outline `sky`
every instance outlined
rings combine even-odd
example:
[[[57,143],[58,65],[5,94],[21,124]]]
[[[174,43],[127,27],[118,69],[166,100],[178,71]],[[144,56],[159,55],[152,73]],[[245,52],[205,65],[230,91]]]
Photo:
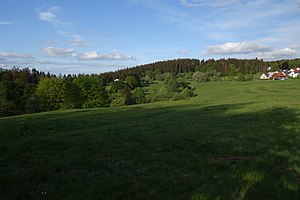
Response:
[[[300,57],[300,0],[156,0],[36,0],[0,0],[0,68],[9,69],[15,66],[21,68],[25,67],[34,68],[41,71],[59,74],[100,73],[165,60],[181,58],[212,59],[227,58],[240,58],[244,59],[257,58],[267,60],[291,59]]]

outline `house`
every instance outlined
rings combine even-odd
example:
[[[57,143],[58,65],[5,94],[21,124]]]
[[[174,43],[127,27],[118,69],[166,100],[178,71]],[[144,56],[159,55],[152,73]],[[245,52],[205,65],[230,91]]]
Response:
[[[270,79],[267,75],[263,74],[260,76],[260,80],[269,80]]]
[[[270,71],[266,74],[262,74],[260,77],[260,80],[269,80],[267,79],[274,80],[287,80],[288,78],[289,77],[296,78],[300,77],[300,69],[299,67],[295,67],[295,68],[289,70],[287,69],[283,70],[278,72],[279,71],[271,72]]]
[[[271,79],[274,80],[287,80],[288,79],[286,74],[282,72],[276,72],[272,75]]]
[[[289,74],[287,75],[290,77],[295,78],[300,77],[300,69],[298,68],[293,68],[295,69],[291,69]]]
[[[270,80],[272,76],[276,73],[278,73],[278,71],[274,72],[269,72],[268,71],[267,76]]]

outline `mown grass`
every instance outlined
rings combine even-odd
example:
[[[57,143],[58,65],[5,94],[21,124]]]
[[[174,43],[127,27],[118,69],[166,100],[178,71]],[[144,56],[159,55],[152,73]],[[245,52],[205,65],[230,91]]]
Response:
[[[300,199],[300,117],[299,99],[300,95],[299,80],[284,81],[248,82],[244,83],[228,82],[200,84],[194,83],[198,96],[189,100],[173,102],[164,102],[119,108],[62,111],[20,116],[0,119],[0,199]]]

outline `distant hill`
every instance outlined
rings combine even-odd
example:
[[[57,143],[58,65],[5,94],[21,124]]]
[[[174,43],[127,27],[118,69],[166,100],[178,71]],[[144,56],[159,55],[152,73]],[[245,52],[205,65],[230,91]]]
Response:
[[[124,80],[126,76],[133,75],[139,78],[143,77],[147,74],[151,74],[164,73],[168,72],[177,74],[182,73],[186,73],[190,72],[201,71],[205,72],[210,70],[214,70],[221,73],[222,76],[226,76],[232,71],[237,71],[243,74],[255,74],[261,72],[266,72],[267,68],[271,66],[273,70],[277,70],[281,68],[282,64],[287,63],[291,67],[300,66],[300,59],[284,60],[267,62],[260,59],[237,59],[233,58],[216,60],[212,59],[206,60],[191,59],[185,58],[187,59],[179,59],[163,61],[137,66],[131,68],[121,69],[114,72],[106,72],[99,75],[107,82],[111,82],[115,79],[120,79]]]

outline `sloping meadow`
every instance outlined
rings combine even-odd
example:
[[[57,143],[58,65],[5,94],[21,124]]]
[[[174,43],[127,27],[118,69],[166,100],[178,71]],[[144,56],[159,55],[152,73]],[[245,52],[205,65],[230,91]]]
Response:
[[[238,83],[227,82],[200,84],[194,83],[198,96],[189,100],[173,102],[165,102],[117,108],[82,110],[69,110],[6,118],[0,119],[0,199],[299,199],[300,191],[300,105],[298,101],[300,96],[300,80]]]

